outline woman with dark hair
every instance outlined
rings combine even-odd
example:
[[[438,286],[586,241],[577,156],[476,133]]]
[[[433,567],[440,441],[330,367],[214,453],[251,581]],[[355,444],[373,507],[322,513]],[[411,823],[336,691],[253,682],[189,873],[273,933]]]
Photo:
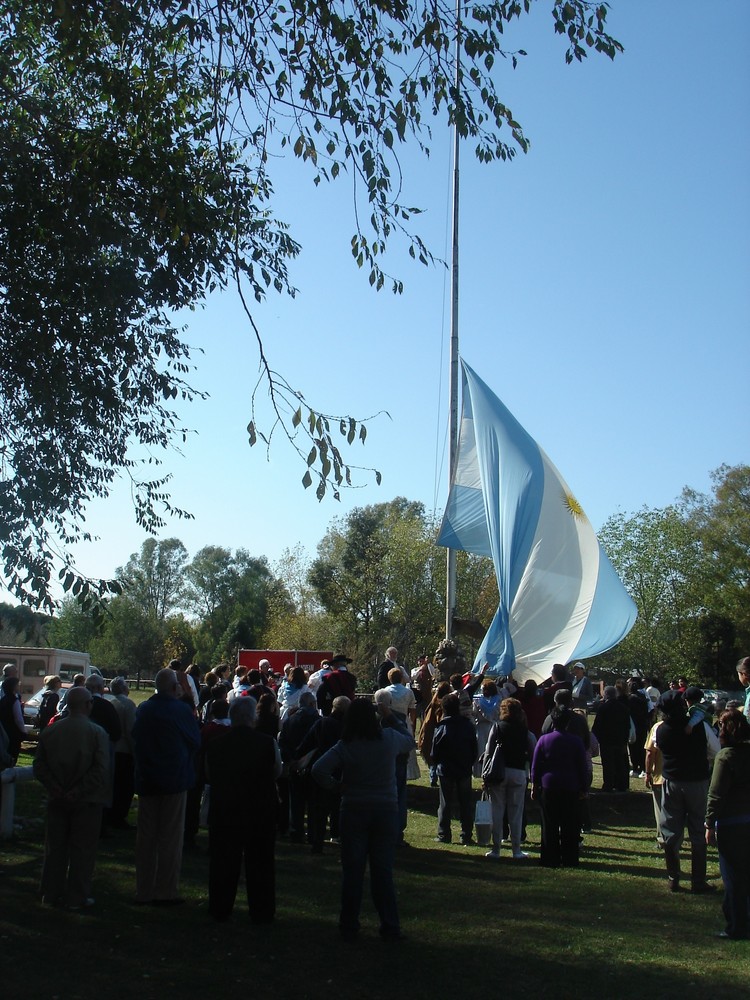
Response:
[[[271,736],[275,739],[278,737],[280,721],[279,716],[278,704],[275,695],[269,691],[266,693],[262,694],[257,704],[257,710],[255,728],[259,731]]]
[[[213,689],[219,680],[218,676],[213,670],[209,670],[204,676],[203,683],[200,688],[198,706],[201,718],[205,719],[204,705],[213,699]]]
[[[528,678],[524,684],[523,688],[518,692],[517,696],[521,703],[525,713],[529,730],[537,740],[542,733],[542,729],[547,713],[544,696],[536,681]]]
[[[398,834],[398,812],[396,778],[396,759],[399,754],[407,753],[416,746],[411,736],[396,729],[381,729],[374,705],[369,699],[355,699],[345,714],[341,739],[313,765],[312,776],[323,787],[329,789],[340,787],[342,796],[340,818],[342,878],[339,928],[343,940],[355,940],[360,927],[359,918],[366,865],[369,859],[371,895],[380,918],[380,935],[387,939],[399,939],[400,928],[393,877],[393,863]]]
[[[553,731],[541,736],[534,751],[531,774],[532,784],[531,798],[541,800],[542,832],[540,863],[547,867],[566,867],[577,866],[579,861],[580,811],[579,800],[587,794],[588,782],[584,744],[580,737],[566,730],[568,719],[566,713],[555,713],[552,717]]]
[[[706,844],[717,843],[720,867],[725,891],[722,909],[728,926],[716,936],[728,939],[748,939],[750,900],[750,724],[738,709],[723,712],[719,721],[719,738],[722,748],[716,756],[708,796],[706,815]]]
[[[480,693],[473,696],[473,708],[477,739],[479,756],[474,768],[474,777],[481,777],[481,763],[491,729],[500,717],[500,708],[502,697],[494,680],[487,678],[481,684]]]
[[[550,678],[542,685],[546,711],[548,715],[554,706],[554,696],[556,692],[561,689],[568,690],[572,692],[573,684],[569,677],[567,668],[561,664],[557,663],[552,666]]]
[[[295,666],[291,672],[283,697],[283,702],[280,702],[281,714],[281,719],[282,723],[286,719],[288,715],[299,707],[300,699],[303,693],[311,691],[307,683],[307,676],[304,668],[300,666]]]
[[[490,762],[498,747],[502,753],[505,766],[505,777],[500,783],[486,783],[482,785],[489,794],[492,805],[492,848],[485,856],[497,860],[500,855],[500,846],[503,830],[503,816],[507,811],[513,858],[517,860],[528,857],[521,849],[524,803],[527,780],[527,767],[529,760],[530,737],[524,712],[519,700],[506,697],[499,706],[499,720],[491,727],[484,754],[484,762]]]

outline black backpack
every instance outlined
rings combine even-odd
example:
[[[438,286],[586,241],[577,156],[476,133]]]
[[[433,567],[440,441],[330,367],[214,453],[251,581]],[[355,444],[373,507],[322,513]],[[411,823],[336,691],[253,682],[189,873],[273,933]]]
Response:
[[[59,700],[59,696],[56,692],[48,691],[44,693],[40,703],[38,718],[38,727],[41,732],[47,726],[56,713]]]

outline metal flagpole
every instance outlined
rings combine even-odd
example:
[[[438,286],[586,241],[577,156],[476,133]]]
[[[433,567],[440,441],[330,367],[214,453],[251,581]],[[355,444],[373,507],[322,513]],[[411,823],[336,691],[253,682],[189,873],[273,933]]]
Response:
[[[459,137],[457,125],[453,124],[453,186],[452,209],[452,243],[451,322],[449,370],[449,490],[453,479],[458,448],[458,378],[459,356],[458,342],[459,324],[458,304],[459,297]],[[451,639],[456,602],[456,550],[447,548],[446,612],[445,639]],[[456,0],[456,27],[455,80],[456,94],[459,87],[460,45],[461,25],[460,0]]]

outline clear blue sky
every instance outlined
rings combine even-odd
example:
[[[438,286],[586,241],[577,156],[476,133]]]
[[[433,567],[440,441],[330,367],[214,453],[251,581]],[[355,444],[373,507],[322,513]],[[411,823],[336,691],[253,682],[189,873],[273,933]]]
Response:
[[[480,166],[465,145],[462,155],[461,256],[461,352],[555,462],[596,528],[613,512],[668,505],[686,485],[707,491],[713,467],[750,461],[748,386],[750,349],[750,2],[743,0],[613,0],[609,25],[626,49],[614,62],[595,56],[569,67],[544,3],[507,40],[529,53],[516,71],[499,64],[500,90],[533,144],[512,163]],[[277,209],[304,247],[292,270],[297,299],[271,298],[255,312],[271,363],[318,408],[363,417],[386,408],[351,459],[380,469],[383,481],[320,503],[299,485],[304,469],[280,437],[270,456],[246,443],[251,389],[257,378],[256,347],[231,292],[213,298],[202,313],[190,315],[186,340],[202,350],[193,382],[211,397],[190,407],[184,418],[195,431],[180,455],[167,456],[173,500],[196,515],[192,522],[172,522],[163,535],[181,537],[191,554],[210,543],[277,559],[285,548],[301,543],[311,556],[332,520],[355,507],[403,495],[440,509],[447,493],[444,464],[448,283],[442,268],[425,269],[394,251],[387,264],[407,283],[403,296],[373,292],[350,258],[351,196],[347,180],[317,190],[302,165],[280,160],[276,177]],[[124,487],[90,509],[87,525],[101,540],[78,550],[79,569],[97,577],[112,574],[142,543]],[[420,231],[438,255],[447,255],[450,150],[437,122],[437,141],[429,164],[405,155],[407,200],[424,208]]]

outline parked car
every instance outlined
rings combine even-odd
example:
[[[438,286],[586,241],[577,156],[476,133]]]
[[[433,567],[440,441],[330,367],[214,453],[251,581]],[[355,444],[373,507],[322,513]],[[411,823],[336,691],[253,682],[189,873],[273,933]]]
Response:
[[[714,689],[704,689],[704,701],[711,703],[715,706],[718,704],[722,707],[726,705],[727,701],[734,700],[744,704],[745,695],[744,691],[733,691]]]

